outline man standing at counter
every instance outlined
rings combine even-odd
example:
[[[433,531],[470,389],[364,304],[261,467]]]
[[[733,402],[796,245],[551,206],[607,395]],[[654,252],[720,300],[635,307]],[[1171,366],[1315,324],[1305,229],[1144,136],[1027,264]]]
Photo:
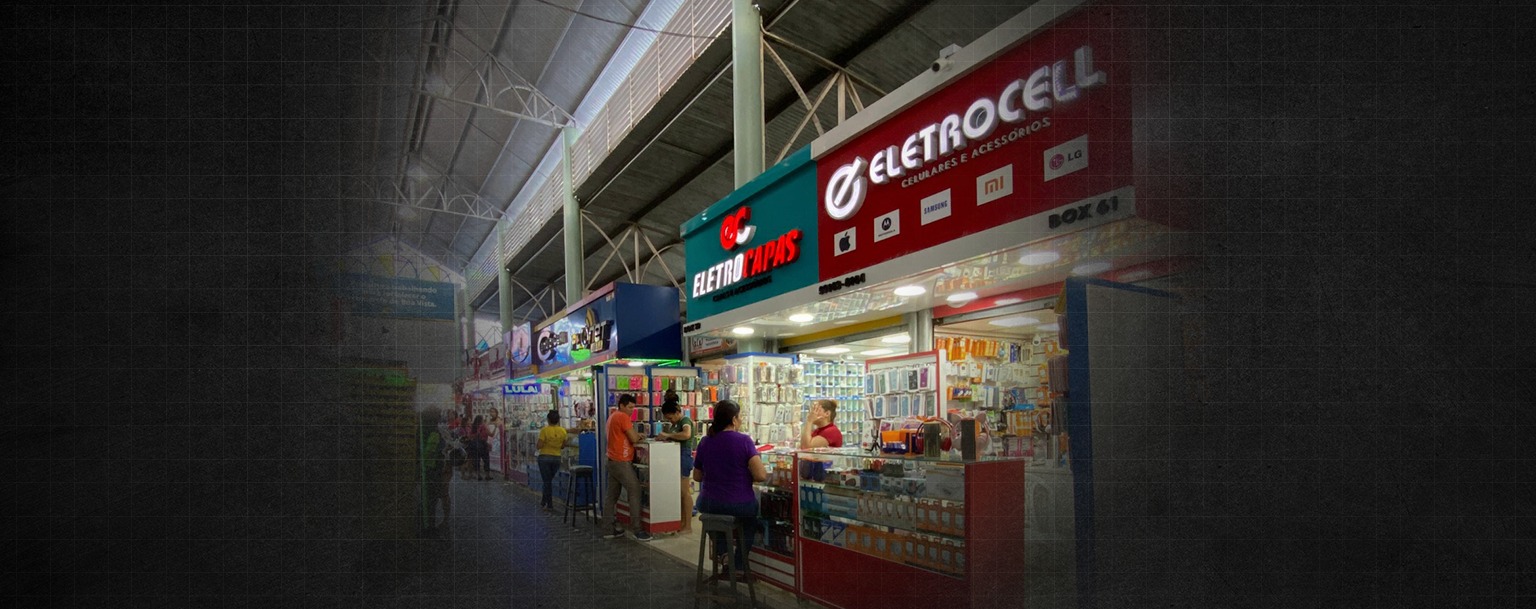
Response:
[[[602,523],[611,531],[603,537],[609,539],[623,537],[624,531],[617,526],[616,515],[617,502],[621,491],[626,492],[630,516],[630,522],[635,538],[640,541],[650,541],[653,537],[643,529],[641,514],[643,504],[640,480],[633,464],[635,444],[642,440],[642,436],[634,429],[631,416],[636,400],[635,395],[626,393],[620,396],[616,412],[609,415],[606,427],[607,441],[607,482]]]
[[[813,401],[809,415],[803,427],[799,443],[799,448],[804,449],[828,447],[833,448],[843,447],[843,436],[835,424],[837,402],[833,400],[823,399]]]

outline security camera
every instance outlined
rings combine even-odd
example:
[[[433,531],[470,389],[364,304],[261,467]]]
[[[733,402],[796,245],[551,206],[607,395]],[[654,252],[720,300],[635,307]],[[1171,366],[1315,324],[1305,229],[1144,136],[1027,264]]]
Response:
[[[958,45],[952,44],[940,49],[939,57],[930,65],[930,70],[934,72],[938,72],[948,68],[953,64],[952,56],[961,49]]]

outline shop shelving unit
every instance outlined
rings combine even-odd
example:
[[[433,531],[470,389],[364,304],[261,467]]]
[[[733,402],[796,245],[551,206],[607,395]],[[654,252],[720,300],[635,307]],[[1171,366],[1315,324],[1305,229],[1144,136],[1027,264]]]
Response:
[[[798,594],[799,590],[797,559],[798,549],[799,507],[797,498],[798,480],[795,463],[796,450],[791,448],[776,448],[760,455],[769,474],[768,480],[755,485],[759,497],[760,517],[759,543],[755,545],[751,556],[752,570],[762,581]]]
[[[743,431],[752,437],[758,445],[793,446],[797,441],[801,421],[800,412],[804,398],[801,369],[792,355],[750,353],[728,356],[719,371],[719,383],[721,399],[730,399],[740,404],[745,423]]]
[[[943,373],[948,388],[943,396],[945,407],[987,421],[992,434],[1002,441],[995,449],[1009,456],[1029,456],[1047,452],[1040,439],[1033,437],[1038,421],[1050,418],[1052,389],[1049,385],[1046,362],[1047,358],[1061,353],[1056,333],[1041,333],[1022,339],[992,339],[958,335],[940,336],[934,344],[947,355]]]
[[[882,442],[879,435],[900,425],[911,417],[947,417],[940,398],[949,388],[941,372],[946,366],[945,352],[929,351],[914,354],[874,359],[865,362],[864,389],[866,415],[873,423],[867,440],[878,448]]]
[[[562,377],[559,381],[557,401],[563,423],[569,421],[573,424],[578,421],[593,419],[596,413],[594,387],[594,381],[589,378],[580,378],[574,379]]]
[[[650,395],[649,399],[653,413],[652,419],[654,423],[648,436],[653,437],[661,431],[667,431],[659,408],[663,403],[666,390],[674,391],[678,396],[680,406],[686,415],[695,422],[697,427],[703,422],[707,422],[710,409],[705,398],[705,386],[701,377],[701,370],[696,367],[648,367],[647,371],[650,381]],[[702,429],[694,429],[696,436],[702,436]]]
[[[515,482],[529,484],[538,477],[536,465],[536,444],[539,431],[544,425],[546,413],[557,405],[548,386],[540,385],[542,391],[534,394],[518,394],[506,395],[503,400],[506,423],[504,446],[507,456],[507,477]]]
[[[602,401],[608,410],[616,408],[620,396],[627,393],[636,396],[637,404],[631,415],[636,430],[643,436],[650,437],[654,435],[651,431],[651,424],[659,413],[654,411],[650,393],[650,376],[644,368],[618,365],[609,365],[604,367],[605,396]]]
[[[830,399],[838,402],[839,407],[836,425],[843,435],[846,444],[867,446],[871,439],[870,422],[863,407],[865,363],[858,361],[817,360],[802,356],[799,361],[803,369],[803,381],[806,393],[799,418],[803,422],[808,415],[811,402],[818,399]]]
[[[1024,460],[984,459],[969,461],[901,456],[878,456],[825,449],[798,453],[801,593],[824,604],[845,609],[868,609],[909,604],[914,598],[942,598],[945,607],[972,608],[1009,605],[1018,598],[1017,583],[1023,581],[1024,516]]]
[[[652,533],[675,531],[681,528],[682,514],[680,496],[682,479],[679,444],[670,442],[646,442],[636,445],[634,462],[644,488],[640,512],[643,528]],[[697,370],[683,369],[655,377],[655,371],[644,368],[610,364],[599,368],[594,378],[594,385],[598,390],[597,403],[603,404],[596,422],[598,447],[605,450],[607,418],[617,406],[620,394],[629,393],[636,395],[637,404],[631,415],[635,429],[643,436],[650,437],[660,428],[652,425],[659,417],[659,390],[654,396],[658,400],[653,403],[653,378],[697,378]],[[627,523],[635,515],[627,496],[616,506],[616,519]],[[599,490],[607,485],[604,466],[597,470]],[[679,380],[667,383],[685,383]]]

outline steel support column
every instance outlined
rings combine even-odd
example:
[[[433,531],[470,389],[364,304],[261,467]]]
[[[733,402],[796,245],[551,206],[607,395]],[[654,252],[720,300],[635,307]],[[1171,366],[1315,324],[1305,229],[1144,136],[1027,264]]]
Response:
[[[499,301],[499,318],[504,332],[511,331],[513,323],[513,313],[515,309],[515,303],[513,289],[511,271],[503,265],[499,267],[498,278],[498,290],[497,297]]]
[[[934,329],[932,309],[924,309],[906,315],[907,329],[910,339],[910,352],[914,353],[928,351],[934,349]]]
[[[573,167],[572,150],[577,136],[574,126],[568,126],[562,129],[562,170],[565,188],[563,195],[565,284],[565,302],[570,303],[578,302],[584,295],[584,258],[580,210],[575,194],[576,186],[573,179]]]
[[[460,359],[467,362],[468,355],[473,351],[475,345],[473,323],[474,317],[473,308],[467,289],[462,288],[457,291],[459,295],[457,299],[459,305],[457,315],[461,328],[461,334],[464,357]]]
[[[734,111],[733,116],[735,146],[734,150],[735,184],[738,188],[760,175],[764,168],[764,123],[762,33],[761,18],[751,0],[732,0],[732,30]]]

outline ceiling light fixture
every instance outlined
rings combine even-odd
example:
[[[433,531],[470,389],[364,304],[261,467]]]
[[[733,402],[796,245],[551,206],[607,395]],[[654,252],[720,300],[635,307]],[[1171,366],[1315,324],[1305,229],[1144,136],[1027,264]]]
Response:
[[[1036,318],[1024,316],[1017,316],[1013,317],[1007,317],[996,319],[989,321],[990,325],[1005,327],[1018,327],[1035,324],[1038,324],[1040,320]]]
[[[850,352],[850,349],[846,347],[835,346],[831,347],[818,348],[814,352],[818,354],[840,354]]]
[[[880,342],[887,344],[902,344],[910,342],[911,338],[905,334],[901,334],[899,335],[887,336],[882,338]]]
[[[968,292],[970,291],[951,294],[945,298],[947,302],[954,303],[959,303],[968,302],[977,298],[979,296],[974,292]]]
[[[926,289],[924,287],[917,285],[908,285],[899,287],[894,290],[895,295],[899,296],[908,297],[918,296],[926,293]]]
[[[740,326],[732,329],[732,333],[738,336],[748,336],[754,334],[754,329],[750,327],[746,326]]]
[[[1025,301],[1020,298],[1002,298],[997,300],[993,303],[997,306],[1003,306],[1021,303]]]
[[[1020,264],[1035,266],[1043,265],[1055,262],[1061,258],[1059,253],[1052,251],[1045,251],[1026,254],[1019,259]]]
[[[861,355],[866,356],[877,356],[890,354],[895,351],[891,349],[880,348],[878,349],[874,349],[861,352]]]
[[[637,360],[632,360],[627,363],[627,366],[634,367],[643,367],[645,364],[645,362]]]
[[[799,323],[806,323],[814,320],[814,315],[807,313],[798,313],[788,316],[789,321]]]
[[[1059,323],[1051,323],[1049,324],[1044,324],[1037,326],[1036,330],[1047,331],[1059,331]]]

